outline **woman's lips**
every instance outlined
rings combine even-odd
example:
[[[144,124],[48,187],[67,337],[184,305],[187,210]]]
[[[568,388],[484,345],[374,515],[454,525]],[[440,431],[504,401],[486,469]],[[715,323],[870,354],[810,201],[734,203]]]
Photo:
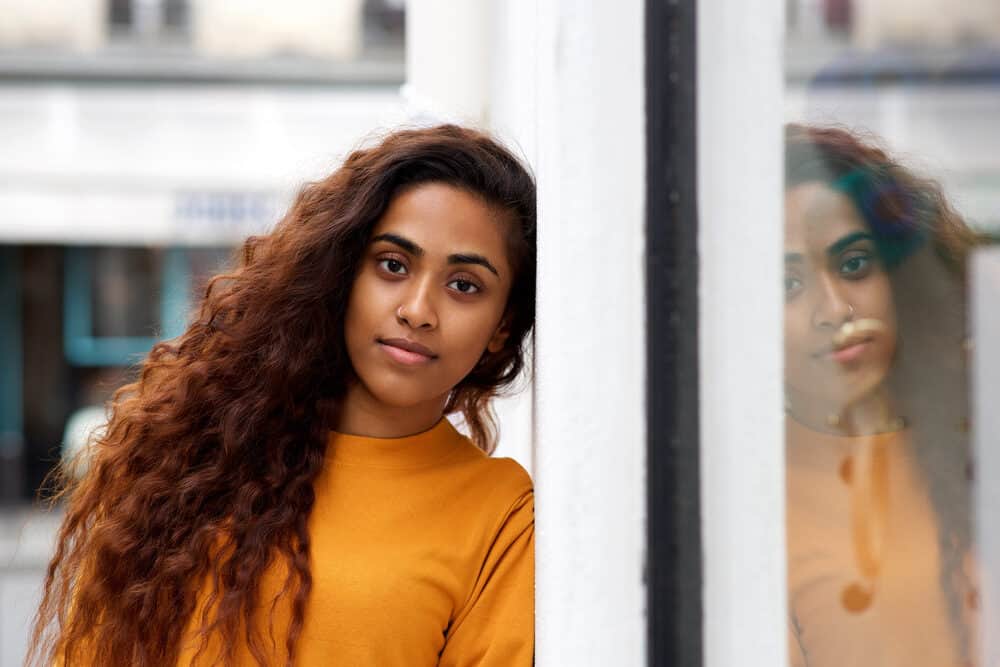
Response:
[[[870,339],[861,341],[839,348],[832,350],[829,354],[830,358],[839,363],[844,364],[855,361],[861,357],[868,349],[872,342]]]
[[[832,344],[818,353],[818,357],[832,360],[841,364],[848,364],[857,360],[865,354],[872,345],[874,340],[886,329],[886,325],[880,320],[872,318],[864,318],[856,321],[845,322],[834,334]]]
[[[424,346],[409,340],[395,338],[397,339],[380,339],[377,341],[381,347],[391,359],[401,364],[408,365],[419,365],[428,363],[437,357],[431,350]]]

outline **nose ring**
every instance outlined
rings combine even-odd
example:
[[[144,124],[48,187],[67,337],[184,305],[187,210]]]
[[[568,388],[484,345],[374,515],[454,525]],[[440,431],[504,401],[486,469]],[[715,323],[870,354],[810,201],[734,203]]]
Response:
[[[848,320],[853,320],[855,313],[855,309],[852,304],[847,304],[848,306]]]

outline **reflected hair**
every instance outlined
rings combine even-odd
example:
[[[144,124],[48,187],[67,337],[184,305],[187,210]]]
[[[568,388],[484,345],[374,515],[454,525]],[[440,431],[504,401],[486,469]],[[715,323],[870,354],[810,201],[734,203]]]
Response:
[[[936,181],[919,176],[896,161],[874,141],[865,141],[857,134],[844,128],[787,124],[785,132],[785,189],[809,182],[820,182],[848,196],[872,232],[881,260],[888,269],[895,268],[916,251],[928,244],[959,275],[964,270],[969,249],[979,241],[950,204]]]
[[[304,187],[272,233],[246,240],[234,269],[211,280],[196,315],[183,336],[156,344],[141,365],[137,381],[121,388],[110,403],[107,430],[90,446],[90,471],[76,482],[69,470],[56,471],[65,515],[47,572],[28,660],[29,664],[175,666],[187,628],[193,628],[202,654],[215,632],[224,646],[223,663],[234,664],[237,645],[244,644],[258,665],[266,665],[265,638],[253,621],[256,610],[268,608],[274,600],[262,600],[260,581],[269,566],[281,564],[287,574],[280,595],[290,599],[291,618],[284,644],[287,666],[292,664],[312,583],[308,521],[314,502],[313,482],[323,463],[329,430],[335,422],[338,404],[354,377],[343,336],[349,292],[375,225],[397,193],[424,183],[445,183],[480,197],[504,226],[514,279],[504,316],[510,334],[502,350],[485,355],[450,394],[445,412],[461,414],[475,444],[489,453],[497,440],[489,400],[512,384],[524,368],[527,340],[535,315],[535,186],[531,175],[518,158],[485,133],[452,125],[396,131],[369,148],[354,151],[332,175]],[[201,590],[210,593],[203,610],[197,612]]]

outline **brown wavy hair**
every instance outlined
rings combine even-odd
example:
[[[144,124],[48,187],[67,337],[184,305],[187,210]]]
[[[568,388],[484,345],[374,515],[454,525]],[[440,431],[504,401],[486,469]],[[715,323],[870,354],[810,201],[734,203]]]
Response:
[[[785,189],[810,181],[824,182],[850,198],[873,233],[883,262],[892,270],[921,247],[927,247],[961,277],[964,270],[968,254],[983,238],[972,231],[948,201],[937,181],[919,175],[895,159],[872,137],[867,139],[858,133],[841,127],[788,124],[785,133]]]
[[[471,192],[501,213],[508,230],[508,249],[515,275],[505,315],[511,333],[503,350],[484,358],[453,390],[445,411],[461,413],[476,444],[489,453],[496,442],[489,399],[511,385],[525,366],[525,348],[535,309],[535,191],[532,176],[514,155],[484,133],[451,125],[394,132],[373,147],[356,151],[329,177],[304,187],[272,233],[246,240],[234,270],[211,280],[196,317],[182,336],[156,344],[140,367],[137,381],[120,389],[112,400],[107,431],[92,444],[90,471],[76,483],[67,469],[59,473],[66,513],[48,571],[27,663],[165,666],[177,663],[183,635],[193,620],[205,648],[209,634],[220,633],[231,664],[238,641],[244,642],[260,666],[265,664],[263,636],[250,620],[262,602],[259,584],[267,567],[283,560],[289,573],[281,593],[292,598],[292,618],[284,646],[291,666],[311,586],[309,517],[314,501],[313,482],[323,463],[328,431],[335,422],[338,401],[354,377],[344,342],[345,312],[352,283],[372,230],[397,192],[423,183],[443,182]],[[194,619],[198,593],[205,581],[211,594],[204,612]]]

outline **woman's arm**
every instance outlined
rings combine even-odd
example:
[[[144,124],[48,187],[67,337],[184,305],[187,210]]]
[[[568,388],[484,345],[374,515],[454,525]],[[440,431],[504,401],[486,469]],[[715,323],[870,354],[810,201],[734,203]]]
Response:
[[[508,511],[489,549],[470,596],[449,627],[439,662],[440,667],[502,667],[527,667],[532,665],[534,646],[534,537],[533,494],[529,491],[517,499]]]

